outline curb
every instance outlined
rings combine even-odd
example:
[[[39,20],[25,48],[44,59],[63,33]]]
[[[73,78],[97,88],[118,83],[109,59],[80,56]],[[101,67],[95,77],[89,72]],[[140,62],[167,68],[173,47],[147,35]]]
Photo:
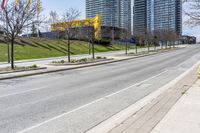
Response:
[[[106,133],[110,131],[114,128],[121,124],[122,123],[131,116],[135,114],[145,106],[150,103],[155,99],[166,91],[171,87],[173,86],[190,73],[197,68],[200,63],[200,61],[197,63],[185,72],[175,79],[167,84],[156,91],[148,95],[144,98],[140,100],[134,104],[125,109],[108,119],[104,121],[98,125],[88,130],[86,133]]]
[[[140,56],[127,58],[125,59],[121,59],[115,60],[104,62],[92,64],[85,65],[83,66],[79,66],[70,68],[66,68],[54,70],[50,70],[39,72],[38,72],[27,74],[12,76],[4,77],[0,78],[0,82],[1,80],[5,80],[19,78],[31,76],[39,75],[51,73],[65,71],[69,70],[73,70],[77,69],[90,67],[103,65],[113,63],[120,62],[128,60],[131,60],[144,57],[154,55],[159,53],[154,53],[152,54],[144,55]]]
[[[5,72],[0,72],[0,75],[3,74],[15,73],[22,72],[32,71],[39,70],[43,70],[48,68],[44,67],[40,67],[38,68],[34,68],[22,70],[17,70]]]
[[[113,60],[115,59],[105,59],[101,60],[97,60],[92,62],[92,61],[82,63],[78,62],[79,63],[62,63],[64,64],[60,63],[61,64],[57,63],[59,64],[50,63],[49,65],[54,66],[65,66],[69,65],[67,66],[74,65],[85,65],[89,64],[94,63],[104,62]]]

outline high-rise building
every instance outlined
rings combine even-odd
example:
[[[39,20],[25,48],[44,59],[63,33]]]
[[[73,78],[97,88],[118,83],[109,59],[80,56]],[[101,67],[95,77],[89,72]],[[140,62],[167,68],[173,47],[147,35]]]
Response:
[[[131,0],[86,0],[86,17],[89,18],[95,17],[98,14],[102,15],[101,16],[101,20],[102,26],[106,26],[122,28],[126,29],[131,30]]]
[[[134,3],[134,33],[136,34],[143,33],[150,31],[167,30],[175,32],[179,34],[182,34],[182,5],[181,0],[135,0]]]
[[[134,13],[133,20],[133,33],[136,34],[143,34],[145,31],[147,26],[146,22],[147,24],[147,0],[134,0],[134,6],[133,13],[134,11],[133,15]]]

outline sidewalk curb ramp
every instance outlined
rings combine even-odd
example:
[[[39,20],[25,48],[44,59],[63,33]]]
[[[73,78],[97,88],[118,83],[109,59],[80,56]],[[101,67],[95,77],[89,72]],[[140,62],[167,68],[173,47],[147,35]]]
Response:
[[[172,81],[167,84],[156,91],[150,94],[144,98],[140,100],[134,104],[125,109],[120,112],[116,114],[115,115],[92,128],[87,131],[86,133],[106,133],[110,131],[114,128],[122,123],[127,119],[138,112],[140,110],[143,108],[148,104],[152,102],[152,101],[158,97],[166,91],[171,87],[172,87],[182,79],[192,72],[193,71],[199,66],[200,62],[200,61],[193,66],[178,77],[176,78]]]

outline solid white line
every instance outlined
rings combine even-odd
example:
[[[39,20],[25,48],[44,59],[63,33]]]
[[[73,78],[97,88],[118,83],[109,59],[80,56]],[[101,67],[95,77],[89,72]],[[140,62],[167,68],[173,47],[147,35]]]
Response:
[[[147,79],[135,84],[121,90],[106,96],[101,98],[89,103],[79,107],[70,111],[57,116],[43,122],[30,127],[18,132],[19,133],[26,133],[26,132],[38,127],[39,127],[47,123],[60,118],[67,115],[82,109],[88,106],[98,102],[105,99],[106,98],[110,97],[125,91],[133,87],[143,83],[159,76],[162,75],[162,74],[167,72],[169,70],[166,70],[158,74]]]
[[[132,85],[119,91],[118,91],[107,96],[105,97],[108,98],[115,95],[125,91],[131,88],[139,85],[150,80],[155,78],[167,72],[169,70],[166,70],[156,75],[149,78],[138,83]]]
[[[42,90],[40,89],[45,89],[47,87],[39,87],[41,88],[36,88],[24,91],[13,93],[5,95],[0,96],[0,98],[2,98],[15,95],[21,94],[33,91]]]

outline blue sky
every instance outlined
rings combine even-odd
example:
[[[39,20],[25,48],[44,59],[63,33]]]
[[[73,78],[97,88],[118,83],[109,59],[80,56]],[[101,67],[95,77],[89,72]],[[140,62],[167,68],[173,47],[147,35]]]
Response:
[[[81,13],[81,17],[84,18],[85,16],[85,0],[41,0],[42,2],[42,3],[44,10],[45,15],[48,15],[51,10],[53,10],[58,11],[56,12],[62,15],[65,10],[72,7],[75,8],[77,8]]]
[[[61,16],[65,10],[71,7],[76,8],[81,12],[81,18],[85,18],[85,0],[40,0],[42,1],[43,9],[44,7],[43,15],[44,13],[47,17],[48,16],[50,11],[53,10],[57,11]],[[200,41],[200,27],[190,28],[192,27],[187,26],[184,22],[186,19],[184,15],[183,17],[183,34],[192,35],[194,35],[198,37],[198,41]],[[183,5],[186,6],[188,5]],[[184,7],[183,8],[184,10]]]

